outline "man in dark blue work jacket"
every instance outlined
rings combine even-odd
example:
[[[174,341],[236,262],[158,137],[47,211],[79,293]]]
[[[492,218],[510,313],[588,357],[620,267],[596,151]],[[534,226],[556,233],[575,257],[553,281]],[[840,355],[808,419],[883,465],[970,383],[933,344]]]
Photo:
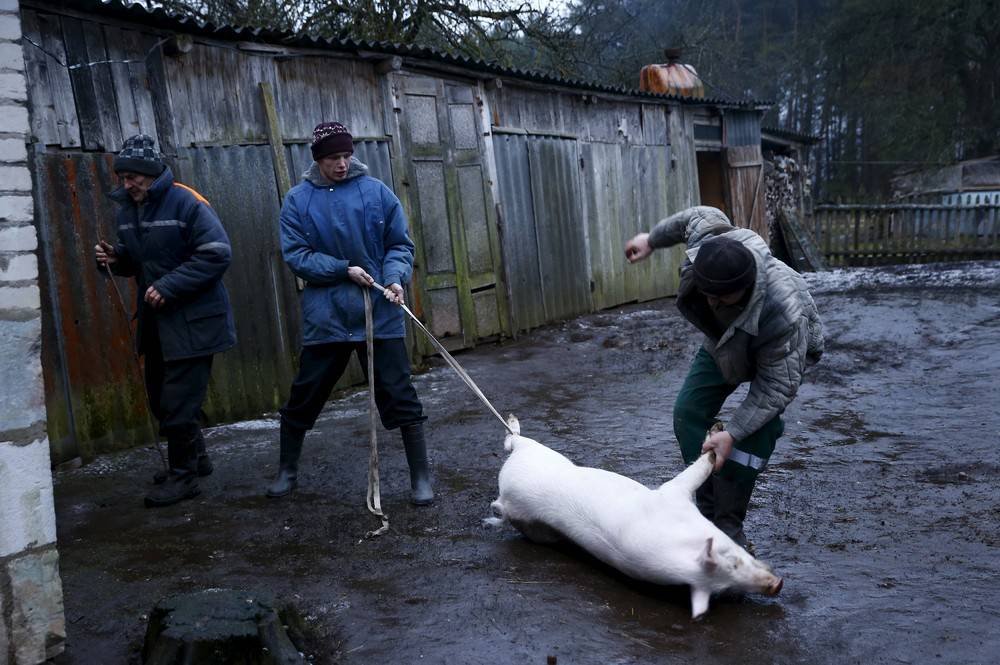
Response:
[[[148,507],[171,505],[199,494],[198,477],[210,474],[213,468],[206,454],[199,420],[210,376],[213,355],[235,345],[235,328],[229,300],[222,278],[231,260],[231,248],[227,235],[209,202],[191,188],[174,181],[172,173],[161,160],[151,136],[137,135],[126,140],[122,151],[115,157],[114,168],[123,185],[109,196],[121,205],[117,218],[117,244],[102,242],[94,248],[99,266],[121,276],[135,277],[137,285],[138,353],[145,355],[145,382],[151,408],[168,443],[169,470],[162,482],[152,489],[144,500]]]
[[[412,384],[404,338],[403,289],[412,275],[414,249],[400,201],[384,183],[367,175],[368,168],[353,156],[353,138],[341,123],[322,123],[315,128],[311,150],[314,161],[300,183],[287,193],[279,219],[283,256],[293,272],[307,283],[301,297],[303,336],[299,370],[291,388],[289,400],[281,410],[279,474],[266,493],[273,498],[286,495],[296,487],[298,463],[306,431],[312,428],[331,391],[344,371],[352,353],[357,353],[363,369],[367,367],[364,294],[376,281],[386,287],[385,298],[373,298],[375,400],[383,425],[388,429],[400,429],[410,473],[412,503],[422,506],[433,501],[424,434],[422,405]]]

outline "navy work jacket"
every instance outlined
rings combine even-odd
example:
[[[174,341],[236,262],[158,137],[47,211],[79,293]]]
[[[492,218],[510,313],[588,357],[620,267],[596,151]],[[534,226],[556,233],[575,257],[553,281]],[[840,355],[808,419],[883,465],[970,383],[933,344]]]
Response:
[[[232,256],[229,239],[218,217],[208,202],[194,190],[174,181],[172,172],[167,167],[150,187],[142,213],[122,187],[108,195],[121,205],[117,218],[118,243],[115,248],[119,260],[111,266],[113,273],[136,278],[137,286],[138,345],[140,354],[145,350],[146,326],[156,325],[164,360],[171,361],[214,354],[232,347],[236,341],[235,327],[228,294],[221,280]],[[143,297],[150,284],[164,297],[165,304],[156,310],[144,304]]]

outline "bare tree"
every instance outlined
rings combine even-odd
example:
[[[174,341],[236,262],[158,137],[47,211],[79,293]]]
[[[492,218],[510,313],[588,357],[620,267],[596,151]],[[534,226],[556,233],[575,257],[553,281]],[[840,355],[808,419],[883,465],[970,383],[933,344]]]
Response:
[[[526,2],[513,0],[154,0],[148,0],[149,5],[216,24],[238,25],[304,33],[321,37],[427,46],[478,58],[496,60],[504,64],[514,64],[513,52],[524,53],[524,45],[528,42],[549,53],[558,46],[559,32],[552,10],[535,8]]]

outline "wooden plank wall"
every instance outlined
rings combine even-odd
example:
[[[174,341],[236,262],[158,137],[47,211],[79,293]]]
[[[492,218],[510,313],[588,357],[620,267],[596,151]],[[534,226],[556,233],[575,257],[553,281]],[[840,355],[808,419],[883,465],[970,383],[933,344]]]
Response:
[[[816,206],[812,223],[814,236],[830,267],[965,260],[1000,257],[1000,203],[984,197],[970,197],[968,204],[956,205],[934,204],[832,204]]]
[[[281,403],[292,374],[299,333],[297,290],[280,260],[274,221],[281,203],[274,168],[275,149],[284,154],[294,182],[307,157],[305,145],[318,121],[341,120],[352,130],[377,173],[396,183],[405,206],[409,206],[403,170],[405,144],[400,142],[386,78],[372,61],[346,54],[301,52],[279,59],[265,46],[195,37],[191,51],[176,57],[163,55],[161,44],[170,35],[150,26],[61,12],[37,1],[22,6],[29,93],[33,160],[39,176],[38,210],[47,304],[46,387],[55,462],[148,442],[151,427],[144,416],[141,386],[124,360],[105,373],[88,364],[95,338],[127,359],[128,329],[117,319],[105,284],[70,266],[90,266],[94,232],[114,216],[103,194],[114,186],[110,165],[124,138],[139,132],[154,136],[179,179],[208,196],[234,242],[235,260],[226,281],[236,310],[239,348],[218,358],[207,408],[212,421],[236,419],[275,409]],[[491,135],[483,155],[497,158],[487,166],[502,201],[517,199],[504,211],[506,227],[527,229],[503,240],[520,244],[504,258],[507,275],[552,288],[514,305],[517,328],[525,329],[590,310],[675,293],[680,252],[664,252],[639,267],[624,265],[623,242],[677,209],[698,203],[692,116],[684,107],[604,98],[587,93],[514,85],[492,86],[488,83],[469,89],[488,90],[488,112],[495,127],[514,127],[522,136]],[[272,89],[280,136],[272,145],[261,83]]]
[[[490,92],[490,102],[500,185],[500,200],[504,208],[505,250],[513,283],[514,313],[522,330],[552,319],[553,304],[547,301],[539,302],[532,287],[522,283],[535,270],[541,245],[559,218],[544,213],[538,200],[539,186],[528,187],[528,181],[518,185],[525,169],[537,180],[536,172],[560,174],[569,149],[558,151],[561,158],[549,164],[535,146],[546,141],[578,145],[574,150],[580,166],[572,178],[582,199],[578,204],[584,223],[562,241],[581,243],[588,262],[591,308],[598,309],[675,294],[680,256],[676,251],[658,252],[651,261],[629,266],[624,259],[624,243],[635,234],[649,229],[676,209],[698,203],[694,147],[691,122],[675,121],[684,114],[676,107],[607,100],[591,95],[555,94],[508,84]],[[679,159],[672,159],[678,150],[671,143],[673,137],[680,146]],[[507,132],[525,132],[527,136],[512,135]]]

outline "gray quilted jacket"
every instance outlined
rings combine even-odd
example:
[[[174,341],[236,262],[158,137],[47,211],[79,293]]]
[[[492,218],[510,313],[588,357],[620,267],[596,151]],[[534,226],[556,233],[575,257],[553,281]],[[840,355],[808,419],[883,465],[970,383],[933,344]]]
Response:
[[[806,366],[819,360],[824,344],[821,320],[802,276],[772,255],[763,239],[751,230],[736,228],[720,210],[704,205],[681,211],[659,222],[650,234],[649,241],[652,248],[662,248],[685,242],[687,259],[681,269],[681,279],[676,305],[683,315],[706,334],[703,347],[712,355],[725,379],[732,384],[752,381],[747,396],[728,422],[726,429],[737,441],[744,439],[783,411],[796,395]],[[741,315],[719,336],[714,335],[714,317],[694,283],[692,263],[704,239],[723,234],[744,244],[752,253],[756,262],[756,281],[752,295]]]

